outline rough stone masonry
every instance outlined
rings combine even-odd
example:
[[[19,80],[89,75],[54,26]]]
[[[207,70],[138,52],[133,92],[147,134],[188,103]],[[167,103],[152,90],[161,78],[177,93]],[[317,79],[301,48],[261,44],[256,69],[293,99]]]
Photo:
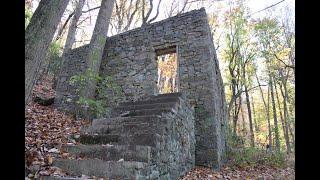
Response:
[[[156,57],[164,53],[173,51],[177,53],[178,61],[178,80],[179,92],[183,92],[186,96],[186,101],[194,108],[195,118],[195,135],[196,139],[195,148],[195,164],[210,167],[217,169],[220,167],[226,158],[226,106],[224,90],[218,62],[206,13],[204,8],[192,11],[135,29],[107,38],[100,71],[100,76],[112,76],[121,88],[124,94],[124,97],[115,98],[111,104],[117,102],[143,100],[145,97],[158,94],[157,89],[157,66]],[[74,111],[74,102],[77,97],[75,93],[74,87],[70,86],[68,82],[70,77],[81,73],[85,71],[86,65],[87,45],[75,49],[67,54],[67,60],[64,61],[62,72],[59,77],[56,90],[57,94],[55,103],[58,108],[69,111]]]

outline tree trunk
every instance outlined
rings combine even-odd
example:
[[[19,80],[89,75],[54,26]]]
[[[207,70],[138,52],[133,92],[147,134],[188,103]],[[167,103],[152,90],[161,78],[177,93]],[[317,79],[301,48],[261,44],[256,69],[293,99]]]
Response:
[[[71,50],[73,44],[74,44],[76,32],[77,27],[77,23],[82,13],[82,9],[84,5],[85,1],[86,0],[79,0],[76,6],[76,7],[73,18],[71,22],[71,24],[68,30],[68,33],[66,41],[64,48],[63,54],[64,54],[70,50]]]
[[[234,107],[233,122],[233,133],[236,138],[237,134],[237,125],[238,117],[240,110],[242,99],[241,101],[241,96],[237,99],[239,99],[239,102],[238,105],[235,99],[235,103]]]
[[[294,131],[288,121],[287,123],[288,129],[291,136],[293,148],[295,147],[295,136]]]
[[[259,131],[259,126],[255,112],[255,108],[253,98],[253,96],[251,96],[251,100],[252,108],[253,117],[255,129],[257,131]]]
[[[276,82],[274,82],[275,84],[275,89],[277,100],[279,110],[281,121],[283,132],[285,140],[287,151],[287,153],[290,153],[291,151],[290,143],[287,129],[285,128],[286,124],[285,122],[286,120],[286,114],[284,117],[281,110],[280,100],[277,89],[276,84]],[[285,99],[282,100],[285,101]]]
[[[234,136],[237,136],[237,131],[236,133],[237,127],[238,115],[240,110],[241,104],[241,93],[239,96],[237,93],[237,83],[235,79],[234,73],[230,71],[231,76],[234,77],[233,79],[232,77],[232,82],[231,86],[232,90],[232,97],[230,101],[228,109],[228,114],[230,114],[229,112],[230,112],[232,108],[232,104],[234,104],[233,115],[233,132]],[[237,105],[237,99],[239,99],[239,103]]]
[[[246,125],[245,120],[243,108],[241,105],[240,110],[241,108],[241,113],[242,127],[242,133],[243,137],[246,137],[247,133]]]
[[[268,130],[268,134],[270,135],[268,135],[270,150],[272,151],[273,144],[272,137],[271,123],[270,120],[270,86],[268,86],[267,97],[268,95],[267,102],[267,114]]]
[[[55,31],[68,4],[69,0],[41,0],[36,10],[31,19],[30,23],[27,28],[25,32],[25,94],[25,104],[27,104],[30,98],[34,84],[39,72],[40,67],[45,58],[46,53],[51,42],[53,38]]]
[[[258,77],[256,73],[255,72],[256,79],[258,83],[260,92],[261,93],[261,97],[263,101],[263,102],[266,112],[268,127],[268,136],[270,149],[272,149],[272,134],[270,121],[269,106],[269,87],[268,85],[267,98],[267,103],[265,100],[262,89],[260,85],[260,82]]]
[[[272,74],[269,74],[270,82],[271,93],[271,97],[273,112],[274,123],[275,133],[275,137],[276,149],[279,153],[280,151],[280,144],[279,133],[278,124],[277,113],[276,109],[274,93],[273,84],[273,79],[271,75]]]
[[[69,27],[68,32],[67,38],[65,44],[62,55],[62,59],[60,63],[60,71],[59,69],[57,74],[56,72],[54,75],[53,81],[54,81],[53,85],[53,89],[55,89],[56,85],[58,80],[57,79],[61,73],[61,68],[64,62],[65,58],[65,54],[71,50],[73,45],[75,41],[76,30],[77,28],[77,23],[82,13],[82,9],[84,5],[85,1],[86,0],[79,0],[76,6],[76,8],[74,12],[73,18]]]
[[[249,121],[250,133],[250,140],[251,144],[250,142],[251,147],[254,147],[255,146],[254,137],[254,132],[253,128],[252,115],[250,104],[250,100],[248,91],[246,83],[244,87],[245,89],[246,101],[248,112]]]
[[[172,86],[173,92],[177,92],[176,89],[176,76],[173,76],[172,79]]]
[[[243,64],[242,72],[242,76],[244,83],[244,87],[246,99],[247,108],[248,112],[249,123],[250,133],[250,146],[252,147],[256,146],[254,144],[254,134],[252,118],[252,114],[250,104],[250,100],[248,91],[246,75],[246,63]]]
[[[279,113],[281,122],[282,128],[284,134],[284,138],[286,135],[284,121],[284,120],[281,108],[280,102],[280,98],[278,94],[277,85],[276,87],[276,82],[274,82],[275,87],[276,101],[279,109]]]
[[[98,74],[105,45],[108,31],[109,24],[115,0],[102,0],[101,5],[96,22],[95,26],[90,43],[90,45],[88,53],[87,61],[88,65],[87,71],[87,75],[90,74],[96,75]],[[82,97],[91,99],[94,97],[96,88],[95,88],[97,83],[95,79],[91,79],[89,80],[88,80],[85,88],[79,93]]]
[[[287,85],[285,79],[284,81],[282,76],[281,78],[282,79],[282,83],[284,91],[283,93],[282,88],[281,86],[280,88],[283,99],[284,116],[284,122],[286,135],[285,138],[287,146],[288,153],[291,153],[291,148],[289,134],[290,125],[289,124],[289,116],[287,104],[288,96],[287,86],[285,85]],[[294,138],[293,134],[291,134],[293,139],[293,143],[294,142]]]

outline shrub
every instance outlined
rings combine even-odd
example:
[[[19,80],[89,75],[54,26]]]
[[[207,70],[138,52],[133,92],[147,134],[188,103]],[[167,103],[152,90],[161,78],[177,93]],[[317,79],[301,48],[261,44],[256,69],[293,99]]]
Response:
[[[102,77],[97,74],[92,73],[92,72],[93,71],[89,70],[83,76],[82,74],[78,75],[72,76],[69,81],[70,84],[76,87],[76,93],[79,95],[86,87],[87,82],[90,81],[96,81],[97,83],[96,90],[97,94],[96,98],[88,98],[81,96],[79,96],[79,99],[75,102],[82,108],[95,118],[99,118],[109,116],[110,114],[110,109],[108,106],[108,102],[113,98],[121,96],[122,94],[121,88],[114,82],[111,76],[108,76]]]
[[[30,22],[31,18],[33,14],[32,10],[27,7],[25,7],[25,30]]]
[[[263,165],[274,167],[283,167],[286,165],[285,156],[283,152],[273,152],[269,153],[262,149],[249,147],[240,149],[234,150],[231,151],[229,155],[230,163],[237,166],[242,167],[248,166]]]
[[[49,47],[48,52],[46,56],[46,64],[48,64],[48,69],[47,69],[49,74],[53,75],[57,75],[58,72],[61,66],[62,58],[61,56],[62,52],[62,48],[59,42],[57,41],[53,42],[52,42]]]

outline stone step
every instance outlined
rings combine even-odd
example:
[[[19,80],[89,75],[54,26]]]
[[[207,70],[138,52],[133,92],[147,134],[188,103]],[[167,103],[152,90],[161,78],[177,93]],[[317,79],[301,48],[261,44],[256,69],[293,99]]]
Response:
[[[156,147],[158,144],[160,139],[160,135],[157,133],[144,133],[136,132],[136,134],[125,134],[121,135],[105,134],[85,134],[81,135],[78,141],[83,144],[91,145],[96,144],[103,144],[124,145],[138,145]]]
[[[83,144],[109,144],[114,143],[112,144],[118,143],[120,139],[120,135],[115,135],[111,134],[105,135],[95,135],[89,134],[91,135],[83,134],[76,140],[79,142]]]
[[[156,127],[149,122],[135,122],[121,123],[117,123],[111,122],[113,123],[108,123],[97,126],[91,126],[81,132],[84,132],[81,134],[114,134],[118,135],[123,134],[130,134],[130,132],[156,132]]]
[[[120,114],[127,111],[138,110],[147,109],[164,108],[174,108],[178,106],[178,103],[176,102],[169,102],[165,103],[161,103],[147,104],[135,105],[119,106],[113,109],[113,111]]]
[[[182,95],[182,93],[180,92],[174,92],[176,93],[171,93],[161,94],[149,96],[148,97],[152,99],[157,99],[169,97],[181,97]]]
[[[91,124],[87,125],[81,127],[80,132],[82,134],[89,134],[96,133],[107,134],[111,134],[110,130],[114,129],[112,128],[119,125],[120,125],[124,122],[135,122],[137,118],[138,119],[140,118],[144,119],[146,117],[114,117],[110,118],[107,118],[93,119]]]
[[[121,159],[125,161],[129,161],[150,162],[152,155],[151,150],[153,149],[149,146],[138,146],[132,145],[134,146],[122,145],[86,145],[80,144],[82,145],[66,145],[62,146],[62,149],[67,152],[77,157],[87,158],[90,159],[97,158],[106,161],[117,161]]]
[[[55,176],[40,176],[40,180],[83,180],[84,178],[79,177],[75,177],[67,176],[69,177]],[[95,180],[92,178],[93,179],[87,178],[85,179],[88,180]]]
[[[162,113],[174,112],[174,108],[168,107],[166,108],[159,108],[149,109],[133,110],[128,112],[128,113],[122,116],[129,117],[139,116],[156,115],[162,115]]]
[[[143,116],[127,117],[120,117],[104,118],[94,119],[91,124],[91,126],[98,126],[111,123],[119,123],[130,122],[134,122],[142,120],[151,120],[158,117],[154,115],[149,115],[147,116]]]
[[[136,101],[132,101],[119,103],[119,106],[123,106],[138,105],[155,104],[160,103],[164,103],[177,102],[181,99],[178,97],[164,97],[162,98],[151,98],[147,100]]]
[[[59,167],[67,172],[73,176],[79,176],[83,175],[100,177],[109,178],[134,179],[142,179],[140,178],[136,178],[147,174],[148,163],[133,161],[120,161],[122,162],[114,161],[106,161],[98,159],[87,159],[83,160],[69,159],[58,159],[53,161],[53,166]]]
[[[136,132],[141,132],[139,133],[146,132],[160,132],[164,129],[160,127],[164,124],[166,124],[166,120],[163,120],[159,117],[152,115],[150,116],[139,116],[129,117],[115,118],[111,118],[97,119],[93,120],[92,125],[81,129],[81,133],[84,134],[133,134]]]
[[[136,132],[141,132],[139,133],[146,132],[144,133],[151,132],[160,132],[160,130],[162,130],[157,128],[157,122],[152,120],[145,120],[143,121],[124,122],[120,123],[111,122],[93,126],[91,126],[81,132],[84,132],[81,134],[114,134],[118,135],[125,134],[133,134]]]

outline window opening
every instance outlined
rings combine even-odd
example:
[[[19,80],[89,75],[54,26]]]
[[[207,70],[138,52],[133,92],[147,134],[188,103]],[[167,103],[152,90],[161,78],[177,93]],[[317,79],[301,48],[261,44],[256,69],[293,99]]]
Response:
[[[159,94],[164,94],[177,92],[179,91],[178,84],[178,60],[176,51],[176,47],[170,47],[172,48],[157,51],[158,76],[157,85],[157,86]]]

